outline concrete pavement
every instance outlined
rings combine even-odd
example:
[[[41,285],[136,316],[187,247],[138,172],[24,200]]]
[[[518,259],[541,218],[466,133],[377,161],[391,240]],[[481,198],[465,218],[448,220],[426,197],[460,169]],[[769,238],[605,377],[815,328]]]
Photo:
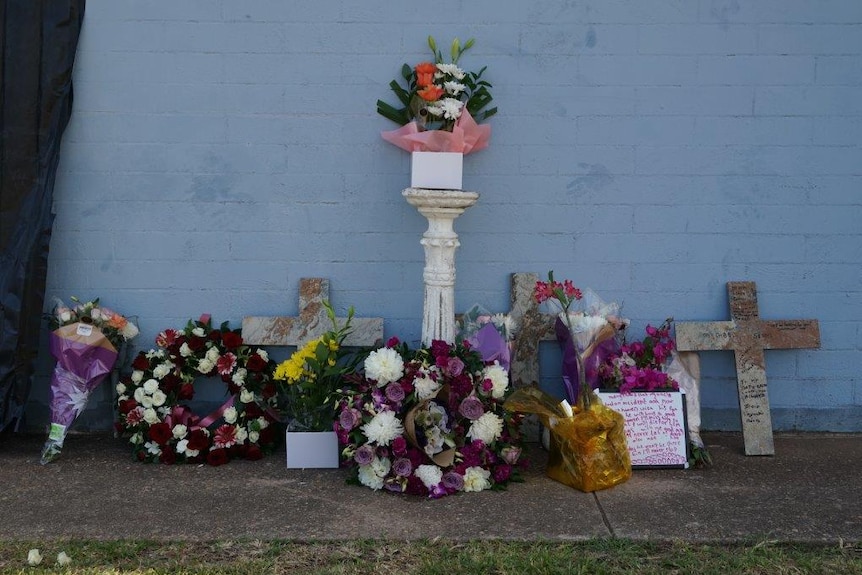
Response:
[[[801,542],[861,542],[862,534],[862,434],[775,434],[776,455],[769,457],[745,457],[740,433],[703,433],[715,465],[699,470],[636,470],[630,481],[605,491],[585,494],[544,477],[546,454],[534,444],[530,450],[532,463],[523,483],[513,484],[505,491],[461,494],[436,500],[394,495],[347,484],[342,470],[286,470],[282,450],[258,462],[234,461],[224,467],[147,465],[133,462],[124,442],[108,434],[70,434],[61,458],[45,467],[38,463],[44,436],[10,434],[0,437],[0,539],[35,540],[62,538],[120,539],[133,538],[200,540],[231,538],[330,540],[361,538],[421,539],[439,536],[450,539],[563,540],[617,537],[644,540],[737,541],[770,540]]]

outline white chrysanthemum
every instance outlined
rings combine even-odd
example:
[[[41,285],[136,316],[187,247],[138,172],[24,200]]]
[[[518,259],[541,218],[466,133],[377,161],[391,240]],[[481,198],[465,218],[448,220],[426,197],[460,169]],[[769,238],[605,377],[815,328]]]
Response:
[[[414,475],[421,480],[424,485],[429,489],[431,489],[439,485],[442,480],[442,471],[437,465],[419,465],[414,472]]]
[[[157,423],[159,420],[158,414],[156,413],[155,409],[151,408],[146,408],[143,414],[143,418],[145,422],[151,425]]]
[[[138,384],[142,381],[143,375],[143,371],[139,370],[134,370],[131,375],[131,381],[136,384]]]
[[[206,352],[205,356],[208,360],[214,364],[217,363],[220,356],[219,351],[217,347],[212,347]]]
[[[427,374],[423,373],[421,377],[414,379],[414,388],[418,399],[421,401],[435,396],[441,387],[440,383],[430,378]]]
[[[404,367],[403,360],[399,353],[395,350],[390,348],[383,348],[371,352],[364,362],[366,376],[370,379],[374,380],[381,386],[397,380],[403,376],[403,371]]]
[[[167,399],[166,394],[160,390],[156,390],[153,394],[151,400],[152,398],[152,405],[156,407],[160,407],[164,405]]]
[[[457,99],[453,98],[445,98],[440,101],[440,105],[443,110],[443,117],[450,120],[456,120],[460,117],[464,104],[464,103]]]
[[[444,111],[442,107],[438,105],[426,105],[425,109],[427,113],[435,117],[440,117],[443,115]]]
[[[361,429],[370,442],[374,442],[381,446],[387,446],[397,437],[401,435],[404,431],[403,425],[397,417],[396,413],[392,411],[381,411],[372,418],[372,420],[362,426]]]
[[[204,329],[200,327],[196,327],[192,329],[192,334],[199,337],[204,337],[205,333]]]
[[[126,391],[126,385],[122,383],[118,383],[116,387],[117,394],[119,395],[123,395]]]
[[[143,385],[143,389],[147,394],[151,394],[155,392],[159,387],[159,382],[154,379],[148,379]]]
[[[464,486],[463,490],[466,492],[477,492],[482,491],[491,487],[490,476],[490,471],[481,467],[469,467],[465,470],[464,479]]]
[[[141,387],[139,387],[134,390],[133,396],[136,402],[141,403],[142,403],[143,399],[146,395],[145,390]]]
[[[444,88],[448,94],[455,96],[459,95],[461,93],[466,89],[465,85],[459,82],[451,81],[445,81],[444,84]]]
[[[164,362],[156,366],[153,370],[153,374],[155,378],[160,380],[170,373],[175,364],[168,362]]]
[[[250,403],[254,402],[255,398],[254,393],[244,388],[240,391],[240,401],[243,403]]]
[[[465,72],[460,68],[456,64],[438,63],[437,68],[442,74],[447,74],[453,77],[457,80],[462,80],[465,76]]]
[[[173,427],[172,432],[173,436],[178,439],[183,439],[187,435],[188,429],[186,425],[178,424]]]
[[[494,441],[500,437],[503,429],[503,419],[491,412],[486,412],[472,423],[467,434],[473,441],[478,440],[483,441],[486,445],[490,445]]]
[[[247,368],[238,368],[231,378],[234,384],[241,386],[245,383],[245,380],[247,376]]]
[[[197,370],[202,374],[206,374],[212,371],[215,366],[215,363],[211,361],[207,357],[201,359],[197,366]]]
[[[484,370],[483,375],[484,379],[488,379],[492,382],[492,386],[491,394],[493,398],[500,399],[504,396],[508,388],[509,382],[508,373],[496,360],[493,365],[487,366]]]
[[[227,408],[224,412],[223,416],[226,423],[230,424],[234,424],[237,419],[237,409],[232,406]]]
[[[193,352],[186,342],[184,342],[181,346],[179,352],[180,350],[180,355],[183,357],[187,357],[191,356]]]

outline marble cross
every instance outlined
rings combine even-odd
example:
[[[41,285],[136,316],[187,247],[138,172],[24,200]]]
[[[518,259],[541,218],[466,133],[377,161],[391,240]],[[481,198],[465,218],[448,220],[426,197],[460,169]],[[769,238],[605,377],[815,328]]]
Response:
[[[820,332],[817,320],[760,320],[755,282],[728,282],[727,287],[731,320],[715,322],[676,322],[676,346],[679,351],[733,350],[735,355],[741,421],[746,455],[774,455],[771,417],[767,391],[764,350],[779,349],[820,348]]]
[[[245,343],[264,346],[302,346],[307,342],[320,336],[333,328],[322,303],[329,300],[329,280],[321,278],[304,278],[300,280],[299,299],[299,315],[295,317],[244,317],[242,325],[242,333]],[[352,330],[343,344],[347,347],[360,347],[373,345],[383,339],[383,318],[358,318],[354,317],[351,323]],[[336,318],[339,326],[343,325],[347,318]]]

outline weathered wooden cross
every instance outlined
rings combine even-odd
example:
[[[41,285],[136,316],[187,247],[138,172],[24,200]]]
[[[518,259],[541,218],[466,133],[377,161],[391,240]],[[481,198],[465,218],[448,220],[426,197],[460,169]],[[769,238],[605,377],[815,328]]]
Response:
[[[321,278],[304,278],[300,280],[299,297],[299,315],[295,317],[244,317],[242,325],[242,335],[245,342],[252,345],[275,346],[303,346],[306,342],[321,336],[332,327],[322,302],[329,300],[329,280]],[[343,344],[348,347],[359,347],[373,345],[383,338],[383,318],[354,318],[351,323],[352,330]],[[343,325],[347,318],[337,318],[339,325]]]
[[[818,320],[762,320],[759,316],[755,282],[728,282],[727,286],[731,320],[716,322],[676,322],[676,347],[681,351],[733,350],[735,354],[741,422],[746,455],[774,455],[771,417],[767,391],[764,350],[777,349],[820,348],[820,334]]]

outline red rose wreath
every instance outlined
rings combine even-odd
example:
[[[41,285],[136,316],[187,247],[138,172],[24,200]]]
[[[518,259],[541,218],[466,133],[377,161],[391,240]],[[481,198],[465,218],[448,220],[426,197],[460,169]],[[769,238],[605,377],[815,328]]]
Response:
[[[230,330],[226,321],[219,329],[213,329],[209,316],[203,316],[198,322],[189,321],[183,331],[168,329],[160,333],[156,339],[157,349],[139,353],[132,364],[133,372],[123,378],[117,387],[118,429],[132,443],[134,456],[140,461],[171,463],[189,462],[221,465],[233,458],[259,459],[274,446],[278,434],[275,428],[279,418],[276,413],[277,389],[272,379],[275,365],[264,350],[243,344],[239,330]],[[196,415],[185,405],[179,403],[193,399],[195,380],[204,377],[220,377],[225,384],[230,397],[218,410],[203,417]]]

